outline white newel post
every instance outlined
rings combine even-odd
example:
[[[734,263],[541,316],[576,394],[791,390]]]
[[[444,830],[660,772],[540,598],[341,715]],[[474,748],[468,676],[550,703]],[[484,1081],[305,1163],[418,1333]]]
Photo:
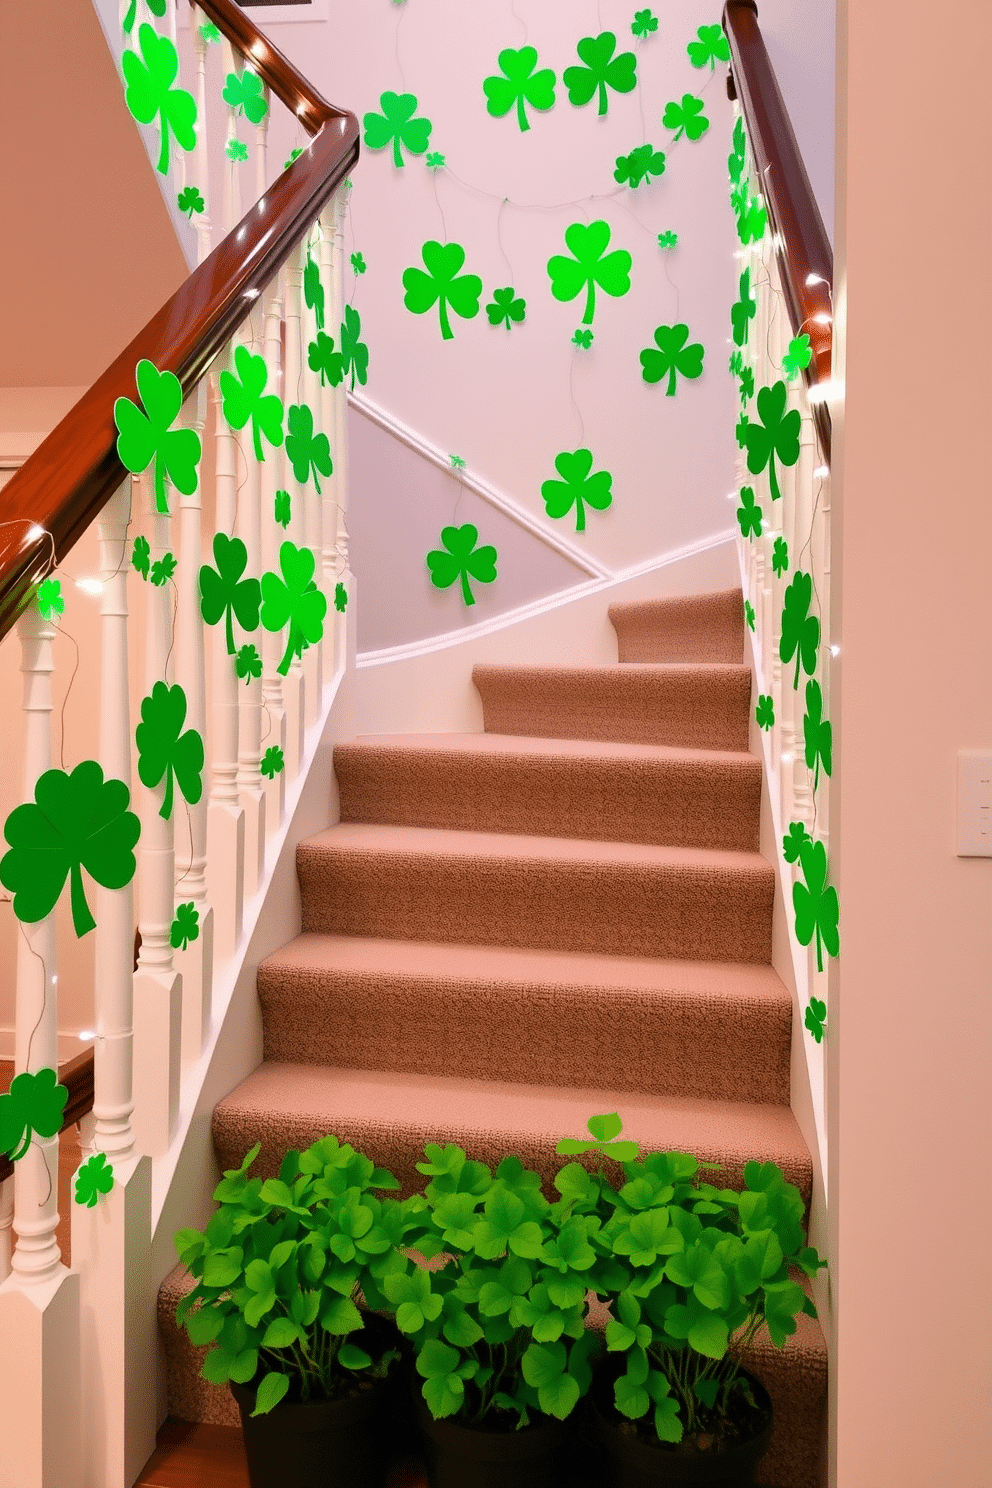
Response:
[[[302,356],[303,270],[306,254],[305,240],[290,257],[285,265],[285,357],[285,402],[287,410],[287,428],[289,407],[303,402]],[[303,666],[299,657],[294,657],[283,682],[283,694],[286,717],[286,771],[289,780],[296,779],[301,767],[305,734],[305,686]],[[299,548],[304,544],[303,504],[305,487],[296,481],[288,457],[284,463],[284,486],[290,494],[291,517],[285,536]]]
[[[13,1227],[16,1235],[10,1274],[0,1285],[0,1435],[3,1481],[19,1488],[81,1488],[79,1367],[79,1277],[63,1266],[56,1237],[59,1142],[34,1135],[24,1156],[15,1163]],[[58,1067],[58,1024],[54,913],[34,924],[18,924],[15,1056],[16,1074]],[[25,746],[24,801],[33,802],[37,778],[51,767],[52,670],[54,629],[31,603],[18,622],[22,659]]]
[[[266,797],[260,768],[262,723],[262,680],[249,674],[237,680],[239,716],[237,787],[245,822],[244,894],[248,898],[257,892],[264,879],[266,828],[265,815]],[[250,423],[236,435],[239,469],[245,472],[239,483],[237,502],[236,533],[247,549],[246,577],[259,578],[261,574],[260,492],[262,467],[255,457]],[[256,645],[261,632],[257,630],[242,643]],[[263,441],[262,447],[266,462],[275,454]],[[252,338],[251,350],[258,351]]]
[[[286,753],[286,717],[283,694],[283,682],[277,670],[284,650],[284,633],[266,631],[261,629],[262,678],[262,734],[260,742],[263,752],[274,746]],[[263,572],[280,573],[279,552],[284,531],[275,521],[275,498],[283,475],[284,455],[283,450],[269,450],[261,469],[261,563]],[[282,361],[282,278],[280,273],[267,288],[263,300],[264,329],[263,350],[273,389],[287,403]],[[285,768],[265,779],[267,831],[271,832],[280,825],[284,813],[286,772]]]
[[[351,665],[355,646],[356,623],[355,612],[356,585],[350,566],[347,520],[349,488],[347,380],[343,380],[334,397],[334,416],[336,467],[336,491],[335,582],[343,585],[346,597],[346,608],[343,614],[335,614],[335,646],[334,667],[337,672]],[[334,244],[335,270],[342,323],[344,318],[345,218],[350,185],[343,183],[336,192],[333,203],[335,229]],[[333,593],[329,597],[333,604]]]

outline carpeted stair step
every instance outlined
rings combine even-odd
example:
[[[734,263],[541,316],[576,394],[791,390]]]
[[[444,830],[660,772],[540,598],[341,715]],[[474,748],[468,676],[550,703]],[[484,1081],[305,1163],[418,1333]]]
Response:
[[[752,853],[362,824],[340,824],[301,843],[296,851],[305,931],[347,935],[751,963],[770,961],[774,869],[762,856]]]
[[[609,618],[617,633],[620,663],[675,663],[710,662],[741,663],[744,653],[743,597],[740,588],[712,593],[614,604],[609,607]]]
[[[476,665],[472,675],[483,704],[484,728],[489,733],[557,739],[613,741],[706,750],[747,751],[750,713],[751,673],[743,664],[695,664],[585,666]]]
[[[610,742],[570,741],[482,734],[367,736],[334,747],[342,822],[362,822],[757,851],[761,764],[757,755]]]

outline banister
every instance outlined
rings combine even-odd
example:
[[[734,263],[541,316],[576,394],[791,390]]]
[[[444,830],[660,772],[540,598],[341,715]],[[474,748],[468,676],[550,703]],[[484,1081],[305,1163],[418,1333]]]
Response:
[[[358,159],[359,125],[355,115],[328,104],[231,0],[197,0],[198,5],[313,137],[310,144],[119,355],[5,486],[0,514],[6,543],[0,549],[0,639],[9,631],[50,569],[62,560],[122,482],[126,472],[117,455],[113,407],[118,396],[134,396],[134,368],[143,357],[178,376],[185,398],[199,381],[261,293]],[[7,525],[23,520],[23,534]]]
[[[722,23],[730,45],[732,80],[740,105],[773,229],[781,281],[795,335],[809,333],[812,360],[803,374],[810,389],[831,379],[833,258],[832,251],[758,23],[758,9],[755,0],[726,0]],[[825,461],[829,464],[831,445],[831,420],[823,401],[813,401],[812,412]],[[807,283],[810,275],[823,282]]]

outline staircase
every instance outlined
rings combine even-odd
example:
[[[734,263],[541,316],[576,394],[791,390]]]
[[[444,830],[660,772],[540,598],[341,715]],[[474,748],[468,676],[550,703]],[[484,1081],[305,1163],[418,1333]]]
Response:
[[[364,737],[334,750],[342,820],[298,849],[304,932],[258,968],[265,1061],[214,1110],[213,1136],[221,1168],[236,1167],[256,1140],[263,1144],[255,1172],[274,1175],[284,1152],[332,1131],[395,1172],[407,1193],[420,1179],[414,1167],[427,1140],[454,1141],[493,1167],[510,1150],[547,1177],[557,1169],[556,1140],[583,1133],[589,1114],[615,1109],[644,1149],[681,1149],[723,1165],[723,1180],[738,1187],[749,1159],[775,1160],[810,1203],[811,1160],[788,1103],[792,998],[770,965],[774,869],[758,852],[761,764],[747,749],[752,676],[743,662],[742,594],[732,592],[611,607],[620,663],[610,667],[485,666],[473,672],[484,705],[484,734]],[[816,1488],[826,1392],[826,1348],[819,1324],[803,1316],[783,1353],[766,1345],[751,1356],[776,1405],[775,1436],[758,1481],[784,1488]],[[174,1326],[175,1305],[187,1284],[177,1268],[161,1287],[159,1312],[168,1357],[170,1414],[184,1419],[236,1423],[231,1396],[197,1377],[202,1356]]]

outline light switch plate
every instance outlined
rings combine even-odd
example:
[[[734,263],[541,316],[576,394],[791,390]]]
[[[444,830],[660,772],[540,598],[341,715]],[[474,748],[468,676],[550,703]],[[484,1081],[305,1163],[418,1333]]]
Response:
[[[957,779],[957,856],[992,857],[992,751],[959,751]]]

